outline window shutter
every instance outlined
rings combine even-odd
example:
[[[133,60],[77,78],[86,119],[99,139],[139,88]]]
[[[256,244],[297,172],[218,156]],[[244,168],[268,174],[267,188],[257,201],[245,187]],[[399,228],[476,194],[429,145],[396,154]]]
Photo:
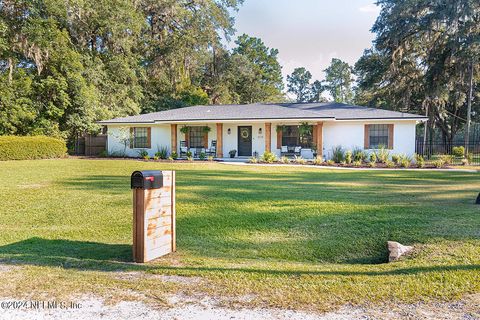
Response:
[[[388,149],[392,149],[394,148],[393,144],[394,138],[394,124],[388,124]]]
[[[277,126],[276,130],[277,134],[277,149],[281,149],[282,139],[282,127]]]
[[[150,149],[151,147],[151,127],[148,127],[147,130],[147,148]]]
[[[208,133],[206,130],[204,133],[203,140],[203,144],[204,148],[206,148],[207,150],[208,146]]]
[[[364,129],[364,149],[369,149],[370,144],[369,137],[369,125],[367,124],[365,124]]]
[[[132,127],[130,127],[130,146],[129,146],[132,150],[134,147],[134,128]]]

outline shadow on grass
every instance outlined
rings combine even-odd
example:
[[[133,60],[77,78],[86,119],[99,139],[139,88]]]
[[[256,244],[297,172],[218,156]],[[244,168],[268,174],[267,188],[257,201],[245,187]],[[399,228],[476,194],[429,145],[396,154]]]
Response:
[[[379,276],[410,275],[434,272],[465,271],[480,271],[480,265],[452,265],[430,266],[418,266],[385,270],[360,271],[338,270],[285,270],[250,268],[199,267],[179,266],[181,267],[166,266],[161,259],[156,262],[144,264],[136,264],[131,262],[131,246],[127,245],[65,240],[52,240],[35,237],[0,247],[0,264],[45,266],[60,267],[66,269],[113,272],[124,271],[145,271],[156,274],[167,273],[189,276],[207,276],[212,273],[233,274],[241,273],[271,276],[300,276],[304,275],[319,276],[325,275],[342,276]]]

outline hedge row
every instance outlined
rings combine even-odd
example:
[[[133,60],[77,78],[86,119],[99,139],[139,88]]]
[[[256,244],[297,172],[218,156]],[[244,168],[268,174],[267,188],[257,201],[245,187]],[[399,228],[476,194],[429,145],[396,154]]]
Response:
[[[65,156],[67,150],[65,142],[62,140],[44,136],[0,136],[0,160],[14,160],[37,159],[57,158]]]

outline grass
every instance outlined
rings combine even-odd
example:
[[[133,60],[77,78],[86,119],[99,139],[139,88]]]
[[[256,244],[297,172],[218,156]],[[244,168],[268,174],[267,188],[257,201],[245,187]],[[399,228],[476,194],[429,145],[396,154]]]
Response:
[[[473,204],[480,188],[480,175],[476,173],[448,172],[321,170],[313,168],[287,167],[232,166],[213,163],[151,163],[129,160],[92,160],[66,159],[54,160],[0,162],[0,205],[2,212],[0,223],[0,264],[13,267],[0,273],[0,290],[5,296],[61,298],[93,292],[113,301],[121,299],[145,299],[166,304],[168,294],[207,294],[218,298],[224,304],[326,310],[348,303],[358,304],[462,299],[464,295],[480,293],[480,206]],[[177,169],[177,252],[150,264],[140,265],[131,263],[131,191],[129,187],[129,174],[138,169]],[[387,264],[386,240],[392,240],[417,247],[413,255],[395,263]],[[156,275],[173,275],[200,278],[195,284],[160,281]],[[123,276],[127,271],[142,274],[133,280]]]

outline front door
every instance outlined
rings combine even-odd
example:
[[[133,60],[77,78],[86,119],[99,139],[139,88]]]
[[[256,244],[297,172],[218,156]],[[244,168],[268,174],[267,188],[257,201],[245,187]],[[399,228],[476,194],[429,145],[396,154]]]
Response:
[[[238,156],[252,156],[252,127],[250,126],[239,126],[238,129]]]

